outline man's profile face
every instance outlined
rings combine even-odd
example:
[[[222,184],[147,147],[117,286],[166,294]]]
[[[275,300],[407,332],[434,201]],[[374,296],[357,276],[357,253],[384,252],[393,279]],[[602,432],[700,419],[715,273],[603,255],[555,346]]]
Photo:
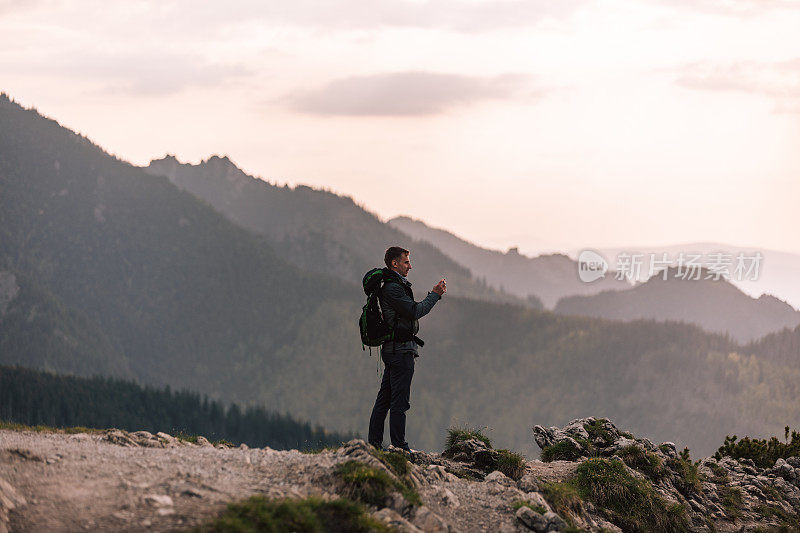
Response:
[[[410,254],[404,253],[398,258],[393,260],[392,263],[395,270],[405,277],[407,276],[412,267],[410,260]]]

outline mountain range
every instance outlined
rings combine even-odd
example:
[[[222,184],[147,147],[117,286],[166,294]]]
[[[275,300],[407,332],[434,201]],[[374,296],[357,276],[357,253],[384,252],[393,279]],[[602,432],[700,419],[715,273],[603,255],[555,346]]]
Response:
[[[350,198],[301,185],[294,188],[275,185],[246,174],[227,157],[213,156],[197,165],[181,163],[172,155],[151,162],[145,169],[149,174],[166,176],[173,184],[203,200],[237,224],[267,238],[274,249],[289,262],[310,272],[326,273],[351,282],[359,279],[371,268],[382,265],[383,256],[390,242],[410,250],[416,279],[426,280],[431,287],[443,277],[447,279],[453,294],[488,300],[522,303],[539,309],[543,306],[537,298],[521,299],[491,287],[474,279],[469,269],[455,261],[427,242],[415,240],[379,220],[376,215],[359,206]]]
[[[769,333],[785,328],[793,328],[800,324],[800,313],[785,302],[773,296],[764,294],[757,298],[751,298],[725,278],[714,279],[714,273],[702,268],[685,279],[676,267],[669,267],[665,271],[630,289],[618,291],[606,291],[588,296],[570,296],[559,299],[554,312],[569,315],[595,316],[620,320],[649,319],[682,321],[698,324],[706,330],[730,335],[739,342],[753,341]]]
[[[130,378],[142,384],[188,388],[222,401],[261,406],[340,431],[364,431],[377,388],[376,363],[362,349],[355,324],[363,299],[359,262],[351,264],[352,277],[334,268],[300,269],[301,256],[286,251],[303,248],[283,230],[270,235],[264,226],[244,224],[169,180],[106,153],[98,145],[2,95],[0,99],[0,305],[1,362],[80,375],[104,374]],[[622,321],[557,314],[505,296],[487,285],[483,300],[449,293],[423,321],[420,336],[427,341],[419,359],[412,394],[408,433],[414,447],[438,449],[450,424],[492,424],[491,435],[499,445],[531,454],[530,423],[558,424],[588,413],[610,417],[652,439],[674,438],[706,454],[729,433],[776,433],[800,421],[795,399],[800,375],[799,328],[787,329],[746,345],[688,324],[647,320]],[[359,233],[327,242],[338,223],[308,215],[305,219],[322,249],[359,249]],[[424,270],[422,258],[410,276],[418,295],[438,278],[417,280]],[[336,199],[301,187],[299,195],[286,194],[285,202],[297,201],[303,210],[302,197]],[[376,266],[372,253],[361,252],[365,264]],[[416,251],[420,241],[407,240]],[[466,284],[470,271],[461,271]]]
[[[620,290],[631,287],[627,282],[616,280],[612,273],[594,282],[584,283],[578,278],[578,263],[565,254],[549,254],[530,257],[519,253],[518,248],[511,248],[505,253],[480,247],[445,230],[431,227],[421,221],[403,216],[389,219],[388,224],[410,235],[416,239],[433,244],[450,257],[462,264],[467,265],[478,276],[486,280],[486,284],[517,294],[540,299],[546,308],[552,309],[560,298],[565,296],[594,294],[606,290]]]

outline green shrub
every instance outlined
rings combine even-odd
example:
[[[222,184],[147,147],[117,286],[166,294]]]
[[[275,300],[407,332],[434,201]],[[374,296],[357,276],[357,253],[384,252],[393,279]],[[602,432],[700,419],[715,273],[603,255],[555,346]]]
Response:
[[[564,440],[543,448],[540,456],[542,461],[548,462],[559,460],[575,461],[583,455],[583,451],[570,441]]]
[[[562,482],[543,482],[541,485],[541,491],[551,508],[565,519],[571,515],[577,515],[581,513],[583,509],[582,501],[574,480],[570,480]]]
[[[629,445],[622,449],[616,454],[630,467],[635,469],[641,472],[653,480],[657,480],[663,477],[667,473],[660,458],[652,452],[647,451],[636,445]]]
[[[682,452],[679,453],[678,457],[668,459],[667,466],[677,474],[673,479],[673,483],[680,492],[685,495],[692,493],[699,493],[702,488],[702,480],[698,468],[699,462],[692,462],[690,456],[688,448],[684,448]]]
[[[708,468],[712,471],[713,475],[709,480],[711,482],[717,484],[725,484],[730,482],[730,478],[728,473],[726,469],[715,463],[708,463]]]
[[[639,479],[629,474],[622,462],[603,459],[589,459],[581,464],[576,471],[575,483],[580,497],[589,500],[609,513],[610,520],[625,531],[640,532],[681,532],[688,531],[688,521],[685,509],[679,504],[670,504],[657,494],[650,482]]]
[[[791,429],[786,425],[784,434],[785,442],[781,442],[777,437],[773,436],[768,440],[764,439],[752,439],[748,437],[738,440],[736,435],[726,437],[724,443],[713,456],[719,461],[724,455],[736,459],[744,458],[753,460],[754,464],[762,469],[772,467],[777,459],[800,455],[800,433],[794,430],[791,431],[791,439],[789,439]]]
[[[399,477],[405,477],[410,471],[409,463],[407,457],[402,452],[387,451],[383,451],[376,449],[372,449],[371,453],[389,468],[393,473]]]
[[[504,474],[515,481],[520,479],[524,474],[527,465],[524,456],[505,449],[497,450],[499,454],[497,462],[497,469]]]
[[[599,437],[603,440],[606,445],[610,445],[614,442],[614,438],[609,430],[603,426],[609,421],[604,418],[597,419],[590,423],[584,424],[584,428],[589,435],[589,439],[593,441]]]
[[[186,433],[180,430],[174,437],[180,441],[192,443],[197,444],[198,442],[198,435],[191,435]]]
[[[740,509],[743,502],[742,492],[738,487],[724,486],[722,488],[721,503],[727,517],[733,519],[740,517],[742,513]]]
[[[391,492],[398,491],[413,505],[421,505],[420,496],[410,483],[403,483],[396,480],[383,470],[369,466],[354,460],[351,460],[337,465],[334,470],[334,474],[344,485],[344,495],[349,498],[355,499],[364,503],[381,507],[385,505],[386,500]]]
[[[369,516],[364,507],[354,502],[343,499],[324,501],[318,498],[269,500],[262,496],[254,496],[243,502],[230,504],[220,516],[209,523],[193,529],[195,532],[210,533],[243,533],[248,532],[278,533],[289,531],[300,533],[366,532],[390,532],[388,527]]]
[[[545,514],[547,509],[543,506],[536,504],[523,500],[517,500],[512,503],[512,507],[515,511],[523,507],[527,507],[540,514]]]
[[[481,428],[463,427],[457,427],[453,426],[448,429],[448,433],[446,441],[446,448],[448,449],[453,447],[459,442],[474,439],[478,440],[484,443],[487,448],[491,448],[491,441],[481,430],[489,428],[485,427]]]

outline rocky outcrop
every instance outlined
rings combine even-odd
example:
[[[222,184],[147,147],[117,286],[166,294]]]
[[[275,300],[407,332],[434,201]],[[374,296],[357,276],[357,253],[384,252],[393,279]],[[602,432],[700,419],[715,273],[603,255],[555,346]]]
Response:
[[[316,454],[212,444],[204,438],[112,430],[88,434],[48,434],[0,430],[0,533],[9,530],[173,530],[195,527],[213,518],[228,502],[243,500],[256,493],[274,501],[285,499],[333,501],[342,497],[359,503],[364,513],[400,532],[496,531],[506,533],[566,531],[800,531],[800,457],[781,458],[767,468],[758,468],[753,461],[722,456],[693,461],[670,442],[657,444],[622,430],[606,419],[577,419],[562,427],[533,427],[533,438],[542,448],[543,461],[523,458],[521,471],[507,466],[515,454],[492,448],[487,441],[469,436],[456,440],[442,453],[381,451],[358,439]],[[47,490],[40,482],[47,478]]]
[[[712,458],[692,461],[687,450],[678,454],[674,443],[666,442],[657,445],[645,438],[638,438],[630,433],[619,430],[610,420],[591,418],[575,419],[562,428],[535,426],[533,430],[534,439],[541,448],[543,458],[554,460],[565,460],[581,463],[588,461],[621,461],[630,475],[651,487],[664,502],[681,505],[673,509],[686,513],[685,529],[693,531],[800,531],[800,457],[778,459],[771,468],[758,468],[750,459]],[[610,517],[614,514],[589,502],[581,510],[588,516]],[[580,513],[576,513],[577,522],[581,521]]]

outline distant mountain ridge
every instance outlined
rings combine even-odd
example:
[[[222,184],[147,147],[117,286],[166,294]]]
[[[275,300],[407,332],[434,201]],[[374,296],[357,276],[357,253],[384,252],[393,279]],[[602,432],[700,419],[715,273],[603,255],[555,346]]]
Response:
[[[408,235],[382,222],[373,214],[355,204],[351,198],[301,185],[293,188],[274,185],[245,173],[227,157],[213,156],[197,165],[181,163],[173,155],[152,161],[145,169],[149,174],[166,176],[172,183],[205,201],[237,224],[267,237],[284,258],[305,270],[335,275],[348,282],[359,282],[368,269],[381,265],[386,248],[393,243],[411,250],[414,280],[420,280],[421,287],[413,287],[418,291],[427,291],[443,277],[447,278],[449,294],[467,296],[471,298],[523,304],[536,309],[543,307],[537,299],[517,298],[474,279],[469,269],[445,255],[433,245],[411,239]]]
[[[92,331],[101,331],[114,351],[96,350],[107,362],[95,360],[84,344],[51,353],[62,371],[85,375],[112,370],[117,353],[140,384],[187,388],[227,402],[256,403],[339,431],[364,430],[377,388],[376,361],[362,351],[355,322],[364,299],[359,283],[301,269],[286,260],[270,238],[238,225],[163,176],[154,176],[105,152],[94,143],[2,95],[0,103],[0,269],[34,282],[61,307],[79,312],[86,318],[67,339],[92,338]],[[492,438],[500,445],[529,453],[531,421],[553,426],[588,412],[613,418],[633,430],[659,438],[673,438],[705,454],[728,433],[777,433],[800,421],[796,406],[796,383],[800,381],[800,363],[791,351],[800,327],[766,343],[745,346],[692,325],[641,320],[628,323],[595,318],[558,315],[513,304],[469,299],[448,294],[424,320],[420,336],[427,341],[417,364],[408,432],[413,447],[439,449],[445,428],[455,423],[492,424]],[[8,346],[24,347],[19,351],[0,350],[0,364],[11,358],[25,366],[42,366],[42,356],[26,353],[28,305],[11,321],[8,314],[25,292],[22,288],[4,301],[8,312],[0,321]]]
[[[402,216],[388,220],[389,224],[419,240],[431,243],[456,261],[469,267],[475,275],[484,278],[487,284],[524,297],[535,297],[541,300],[546,308],[552,309],[560,298],[571,295],[592,294],[605,290],[620,290],[629,288],[629,284],[615,280],[613,275],[608,275],[604,278],[590,283],[582,282],[578,276],[577,262],[563,254],[553,254],[529,257],[519,253],[516,248],[512,248],[505,253],[480,247],[442,229],[432,228],[421,221]]]
[[[744,276],[740,281],[733,275],[730,281],[748,295],[756,297],[766,293],[786,301],[796,309],[800,309],[800,283],[796,283],[800,275],[800,254],[768,249],[761,247],[749,247],[713,242],[689,242],[670,246],[633,246],[622,248],[603,248],[595,250],[607,259],[612,269],[616,267],[617,256],[621,253],[632,254],[640,254],[642,273],[648,273],[651,256],[660,261],[666,253],[666,259],[673,262],[671,266],[676,266],[675,261],[680,254],[700,254],[703,266],[708,266],[708,261],[714,253],[730,254],[734,267],[738,253],[750,256],[760,252],[762,257],[759,263],[757,276]],[[577,258],[581,250],[570,250],[568,256]],[[639,283],[645,280],[639,279]]]
[[[677,268],[669,267],[666,274],[655,275],[645,282],[623,291],[606,291],[590,296],[571,296],[560,299],[554,311],[561,314],[601,317],[617,320],[651,319],[662,320],[677,320],[697,324],[708,331],[727,334],[739,342],[745,343],[785,328],[793,328],[800,324],[800,313],[785,302],[769,295],[762,295],[756,299],[745,294],[730,282],[723,279],[706,279],[709,275],[708,269],[698,269],[697,279],[680,279]]]

